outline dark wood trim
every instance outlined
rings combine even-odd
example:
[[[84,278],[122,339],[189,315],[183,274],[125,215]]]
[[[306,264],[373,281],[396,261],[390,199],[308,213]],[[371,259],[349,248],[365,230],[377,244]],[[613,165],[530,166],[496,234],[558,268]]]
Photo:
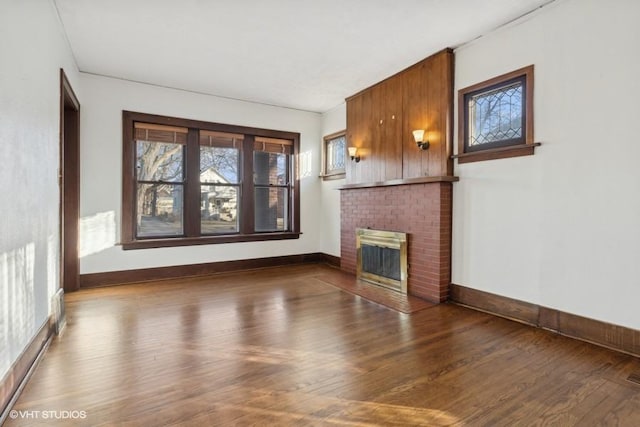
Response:
[[[340,257],[331,255],[330,254],[322,253],[323,262],[333,267],[335,267],[340,268],[341,262]]]
[[[536,326],[539,314],[539,307],[533,304],[490,293],[458,285],[450,284],[450,299],[454,302],[485,312],[503,317],[530,325]]]
[[[347,130],[345,129],[340,131],[329,134],[323,137],[322,150],[321,154],[322,160],[322,172],[320,176],[324,180],[329,180],[346,178],[346,163],[344,170],[340,170],[336,172],[327,173],[327,148],[328,142],[334,139],[341,137],[345,137],[346,142],[346,138]],[[349,158],[345,151],[345,163]]]
[[[123,169],[122,170],[122,197],[121,220],[121,242],[131,242],[135,240],[135,219],[137,215],[137,209],[135,197],[135,185],[136,179],[135,156],[134,131],[133,126],[128,126],[124,124],[129,122],[129,118],[130,113],[123,111],[122,116],[123,129],[122,160]]]
[[[63,69],[60,69],[60,111],[59,148],[60,152],[59,161],[59,197],[60,205],[59,209],[60,247],[60,285],[67,293],[79,289],[79,256],[78,252],[80,209],[80,104]]]
[[[370,86],[365,88],[354,94],[344,99],[347,101],[357,97],[377,85],[387,81],[393,78],[397,75],[402,73],[408,70],[424,61],[430,60],[430,59],[434,58],[443,53],[447,53],[453,56],[454,52],[453,48],[449,48],[447,47],[415,63],[396,73],[392,76],[390,76]]]
[[[568,313],[553,309],[544,307],[540,307],[539,327],[559,333],[566,336],[580,339],[598,345],[640,357],[640,330],[636,330],[629,328]]]
[[[40,357],[44,353],[53,334],[53,322],[49,318],[40,328],[31,341],[10,368],[0,382],[0,424],[2,424],[12,404],[17,398],[20,392]]]
[[[216,123],[183,118],[179,118],[129,111],[123,111],[123,116],[125,115],[135,122],[142,122],[172,126],[192,128],[238,134],[247,134],[266,137],[282,139],[295,140],[300,134],[288,131],[274,130],[235,125]]]
[[[323,179],[325,181],[336,180],[341,179],[345,179],[346,177],[346,173],[337,173],[335,174],[323,175],[319,175],[319,177]]]
[[[640,357],[640,330],[634,329],[576,315],[518,300],[458,285],[450,284],[450,299],[455,303],[495,315],[551,331],[568,337],[577,339],[638,357]]]
[[[254,177],[253,173],[254,165],[254,149],[255,137],[252,135],[245,135],[243,143],[243,147],[240,154],[242,168],[240,178],[241,189],[238,197],[240,200],[240,206],[244,208],[240,210],[240,233],[245,236],[249,235],[254,232],[255,222],[255,198]]]
[[[301,196],[301,187],[299,173],[298,173],[300,165],[298,159],[300,143],[300,134],[297,133],[293,135],[294,152],[292,156],[290,156],[290,163],[296,167],[290,167],[290,180],[292,180],[292,189],[293,193],[290,198],[293,202],[291,208],[290,207],[291,223],[292,228],[290,231],[294,233],[301,233]]]
[[[446,106],[447,107],[446,122],[445,126],[446,132],[445,152],[441,159],[441,160],[446,166],[446,175],[450,176],[454,176],[454,169],[453,160],[450,156],[453,154],[454,136],[455,110],[453,102],[455,98],[454,88],[455,86],[455,56],[452,50],[450,53],[450,67],[448,67],[448,74],[446,77],[445,87],[447,92],[446,97],[449,101]]]
[[[343,129],[343,130],[332,133],[324,136],[323,138],[324,142],[328,141],[329,140],[334,139],[341,136],[346,136],[346,129]]]
[[[534,121],[533,110],[534,78],[534,65],[530,65],[458,90],[458,154],[451,157],[458,158],[459,164],[488,160],[508,158],[535,154],[533,147],[541,144],[534,143],[533,126]],[[517,78],[523,78],[525,87],[524,100],[525,106],[524,129],[525,133],[523,137],[524,144],[501,147],[481,148],[471,152],[466,149],[467,129],[467,107],[465,101],[465,95],[493,87]]]
[[[89,288],[133,283],[164,279],[189,277],[248,270],[281,266],[294,264],[315,263],[325,263],[335,266],[339,266],[340,262],[339,258],[321,253],[304,254],[250,259],[196,264],[128,270],[86,274],[80,275],[80,283],[82,288]]]
[[[283,232],[272,232],[258,233],[254,232],[254,207],[253,162],[254,142],[256,136],[289,140],[292,144],[291,165],[295,164],[295,157],[299,152],[300,134],[295,132],[264,129],[179,118],[127,111],[123,111],[123,165],[121,227],[121,244],[124,249],[139,249],[223,243],[260,241],[300,238],[300,184],[298,176],[292,168],[290,172],[291,192],[289,203],[290,230]],[[137,238],[135,232],[136,204],[135,185],[136,181],[135,158],[135,149],[133,125],[136,121],[158,125],[188,128],[187,145],[185,164],[185,177],[184,236],[177,237]],[[238,234],[218,235],[200,235],[201,228],[199,216],[199,181],[198,130],[205,130],[245,135],[241,152],[242,160],[240,182],[240,229]]]
[[[120,244],[124,250],[143,249],[184,246],[214,244],[263,241],[276,240],[298,239],[302,233],[290,232],[267,232],[263,233],[223,235],[195,237],[185,237],[158,239],[140,239],[130,242]]]
[[[532,144],[502,147],[467,153],[457,154],[452,156],[453,159],[458,159],[459,164],[481,161],[507,158],[530,155],[534,155],[534,147],[541,146],[540,142]]]
[[[455,182],[459,181],[459,177],[455,176],[437,176],[433,177],[423,177],[413,178],[397,179],[379,182],[373,182],[354,184],[348,184],[338,188],[340,190],[344,190],[360,188],[367,188],[378,187],[393,186],[406,185],[430,183],[449,182]]]
[[[184,162],[185,186],[184,190],[185,194],[184,203],[190,205],[184,209],[183,229],[186,237],[199,237],[201,232],[200,201],[200,167],[199,150],[200,146],[199,133],[197,130],[190,128],[187,135],[187,146],[193,148],[186,150]]]

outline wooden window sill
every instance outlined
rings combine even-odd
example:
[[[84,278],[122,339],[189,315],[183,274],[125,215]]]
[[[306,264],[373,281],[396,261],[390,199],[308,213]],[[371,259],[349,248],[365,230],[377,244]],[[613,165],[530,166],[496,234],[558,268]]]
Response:
[[[319,177],[323,179],[325,181],[330,180],[345,179],[346,177],[346,173],[340,173],[338,174],[320,175]]]
[[[454,155],[451,157],[454,159],[458,159],[459,164],[481,161],[508,158],[530,155],[534,155],[534,148],[541,145],[540,141],[532,144],[519,145],[496,148],[473,152]]]
[[[227,243],[277,240],[298,239],[302,233],[298,232],[270,232],[266,233],[224,235],[213,236],[191,237],[162,238],[152,239],[143,239],[121,243],[122,248],[126,250],[143,249],[169,247]]]

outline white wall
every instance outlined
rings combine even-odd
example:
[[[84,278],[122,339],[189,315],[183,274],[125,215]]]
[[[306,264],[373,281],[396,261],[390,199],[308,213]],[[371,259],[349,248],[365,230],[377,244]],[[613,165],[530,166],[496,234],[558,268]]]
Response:
[[[80,98],[77,70],[52,3],[48,0],[3,0],[0,4],[0,157],[3,161],[0,171],[1,194],[0,213],[0,376],[1,379],[48,318],[50,297],[59,286],[59,194],[57,182],[57,173],[59,162],[59,137],[60,67],[64,69],[77,94]]]
[[[529,64],[535,64],[534,138],[544,144],[531,156],[456,165],[455,173],[461,178],[454,188],[453,245],[453,283],[640,330],[640,315],[637,309],[640,293],[640,145],[636,121],[640,115],[640,25],[640,3],[635,0],[560,0],[520,22],[486,36],[456,50],[456,90]]]
[[[233,100],[81,73],[83,96],[81,125],[81,274],[165,266],[190,264],[318,252],[320,247],[322,216],[319,175],[320,171],[320,148],[317,142],[320,137],[320,114]],[[301,176],[301,238],[292,240],[204,245],[152,249],[124,250],[118,245],[120,232],[122,172],[122,110],[132,111],[222,123],[296,132],[301,134],[300,158]]]
[[[340,255],[340,191],[337,189],[345,184],[345,179],[338,179],[334,180],[323,181],[321,187],[322,213],[322,225],[323,231],[321,235],[321,252],[339,257]],[[346,103],[343,103],[326,112],[322,116],[322,136],[324,136],[347,129],[346,128]],[[323,141],[321,137],[319,143],[322,148]]]

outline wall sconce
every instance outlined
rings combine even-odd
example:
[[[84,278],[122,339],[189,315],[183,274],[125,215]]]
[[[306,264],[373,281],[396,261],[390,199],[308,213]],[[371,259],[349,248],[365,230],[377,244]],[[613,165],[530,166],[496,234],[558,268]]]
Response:
[[[429,141],[425,141],[424,138],[425,130],[413,130],[413,133],[414,139],[419,149],[423,150],[427,150],[429,147]]]
[[[352,161],[359,162],[361,158],[359,157],[361,156],[357,155],[358,148],[356,147],[348,147],[348,149],[349,155]]]

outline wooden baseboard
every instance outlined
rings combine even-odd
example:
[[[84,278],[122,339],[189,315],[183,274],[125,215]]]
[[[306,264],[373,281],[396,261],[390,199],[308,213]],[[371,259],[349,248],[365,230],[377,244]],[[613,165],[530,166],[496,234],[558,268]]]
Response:
[[[461,305],[551,331],[567,336],[635,356],[640,358],[640,330],[633,329],[596,320],[518,300],[458,285],[450,284],[450,300]]]
[[[41,327],[19,357],[13,364],[0,382],[0,425],[2,425],[9,411],[27,380],[33,368],[40,357],[44,353],[53,334],[53,323],[49,318]]]
[[[333,267],[341,268],[340,267],[341,262],[340,257],[339,257],[323,253],[321,254],[322,256],[323,262]]]
[[[228,261],[163,267],[85,274],[80,274],[80,288],[87,288],[107,286],[175,278],[199,276],[221,273],[296,264],[313,263],[324,263],[340,266],[340,258],[322,253],[311,253],[306,254]]]

